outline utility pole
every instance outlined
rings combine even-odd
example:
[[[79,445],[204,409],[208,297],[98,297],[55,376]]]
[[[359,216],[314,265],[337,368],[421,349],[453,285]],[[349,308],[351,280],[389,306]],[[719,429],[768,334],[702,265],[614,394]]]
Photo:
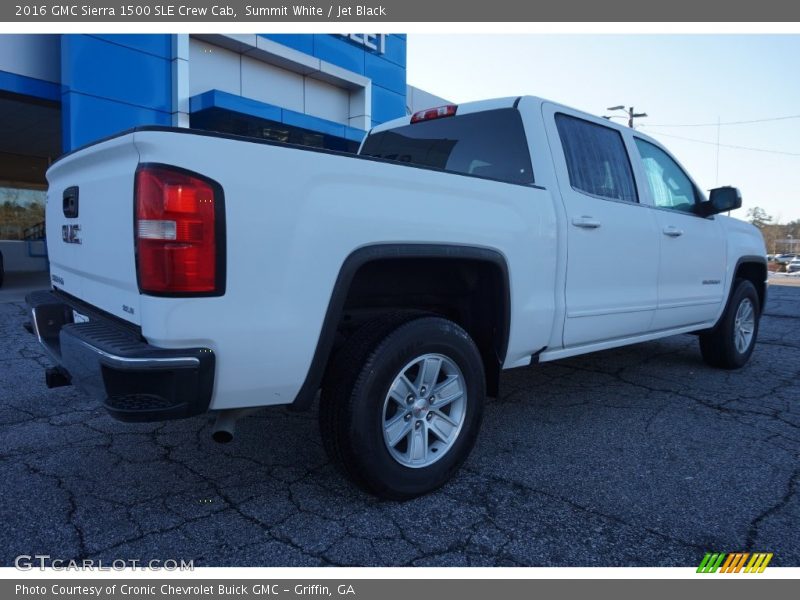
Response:
[[[606,109],[610,111],[616,110],[620,110],[626,113],[628,122],[628,126],[633,129],[634,127],[634,119],[637,118],[648,117],[647,113],[636,113],[633,106],[629,107],[625,107],[624,105],[617,105],[619,106],[609,107]],[[609,120],[613,118],[627,118],[620,115],[611,115],[609,116],[603,116],[603,118]]]
[[[716,151],[716,174],[715,185],[718,185],[719,181],[719,171],[720,149],[720,130],[721,126],[720,123],[720,117],[718,116],[717,128]]]

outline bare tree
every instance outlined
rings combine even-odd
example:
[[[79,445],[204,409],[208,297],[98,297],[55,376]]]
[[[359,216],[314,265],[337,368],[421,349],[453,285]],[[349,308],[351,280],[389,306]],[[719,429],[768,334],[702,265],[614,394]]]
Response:
[[[765,210],[759,207],[756,207],[748,209],[747,214],[749,222],[760,229],[762,229],[773,222],[773,217],[767,214]]]

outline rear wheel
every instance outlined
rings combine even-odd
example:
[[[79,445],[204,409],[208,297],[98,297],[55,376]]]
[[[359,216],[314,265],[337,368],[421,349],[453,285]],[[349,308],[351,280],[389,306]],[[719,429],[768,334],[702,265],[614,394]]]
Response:
[[[391,315],[367,325],[351,337],[335,358],[323,389],[320,410],[320,424],[324,444],[332,460],[356,483],[368,492],[388,499],[406,499],[432,491],[447,481],[461,465],[473,447],[481,421],[485,389],[483,366],[477,347],[466,332],[456,324],[443,318],[417,315]]]
[[[730,300],[720,321],[715,328],[700,335],[700,348],[704,361],[711,366],[728,369],[737,369],[745,365],[752,354],[757,338],[760,310],[759,297],[754,285],[749,280],[737,279],[734,283],[734,287]]]

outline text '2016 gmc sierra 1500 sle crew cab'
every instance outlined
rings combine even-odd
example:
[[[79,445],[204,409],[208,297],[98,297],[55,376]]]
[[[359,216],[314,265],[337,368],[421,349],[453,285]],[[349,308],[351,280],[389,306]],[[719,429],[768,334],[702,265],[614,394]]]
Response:
[[[212,433],[219,442],[232,438],[234,420],[259,407],[280,405],[307,410],[318,395],[322,439],[332,459],[362,488],[387,498],[409,498],[441,486],[465,460],[477,437],[485,395],[496,395],[500,371],[682,333],[698,333],[702,357],[712,366],[733,369],[745,364],[754,348],[766,292],[765,246],[757,228],[721,214],[742,205],[738,189],[727,187],[712,190],[708,199],[679,164],[658,142],[639,132],[532,96],[439,107],[378,126],[368,133],[357,156],[194,130],[147,127],[119,134],[61,158],[49,170],[46,216],[52,288],[28,296],[34,331],[56,365],[47,372],[49,386],[71,383],[100,399],[113,417],[134,422],[188,417],[211,411],[218,416]]]

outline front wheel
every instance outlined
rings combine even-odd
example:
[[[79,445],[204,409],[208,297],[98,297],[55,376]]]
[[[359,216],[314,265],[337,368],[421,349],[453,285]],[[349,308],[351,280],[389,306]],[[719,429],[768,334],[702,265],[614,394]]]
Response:
[[[320,422],[323,441],[330,457],[357,484],[370,493],[389,499],[407,499],[432,491],[446,482],[466,459],[474,444],[481,420],[485,392],[484,371],[479,351],[468,334],[455,323],[439,317],[390,315],[365,326],[350,338],[334,360],[321,397]]]
[[[734,283],[733,291],[724,314],[715,328],[700,335],[700,348],[704,361],[711,366],[727,369],[738,369],[745,365],[751,356],[757,339],[760,311],[759,296],[752,282],[744,279],[737,279]]]

